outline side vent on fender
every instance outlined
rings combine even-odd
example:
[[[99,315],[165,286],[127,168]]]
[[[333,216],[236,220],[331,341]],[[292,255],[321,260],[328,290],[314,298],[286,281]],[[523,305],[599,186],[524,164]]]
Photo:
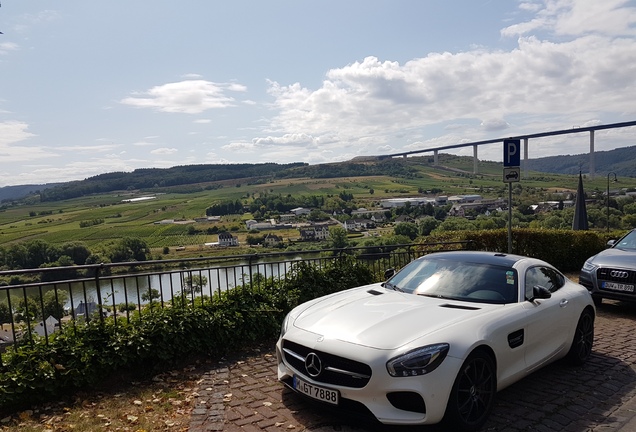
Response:
[[[524,344],[524,330],[520,329],[508,335],[508,341],[510,348],[516,348]]]

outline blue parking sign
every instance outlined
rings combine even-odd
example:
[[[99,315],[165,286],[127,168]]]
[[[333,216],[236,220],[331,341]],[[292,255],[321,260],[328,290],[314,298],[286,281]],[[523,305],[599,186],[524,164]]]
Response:
[[[505,139],[504,142],[504,157],[503,159],[504,167],[520,167],[520,139]]]

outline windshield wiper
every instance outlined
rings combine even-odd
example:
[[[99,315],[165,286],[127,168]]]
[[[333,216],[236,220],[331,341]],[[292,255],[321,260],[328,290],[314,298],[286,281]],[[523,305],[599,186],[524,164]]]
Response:
[[[383,285],[388,288],[392,289],[392,290],[400,292],[404,292],[402,289],[395,285],[389,282],[385,282]]]
[[[465,300],[465,299],[458,297],[452,296],[448,296],[437,294],[421,293],[416,294],[420,296],[425,296],[433,298],[443,299],[450,300],[456,300],[461,301]]]

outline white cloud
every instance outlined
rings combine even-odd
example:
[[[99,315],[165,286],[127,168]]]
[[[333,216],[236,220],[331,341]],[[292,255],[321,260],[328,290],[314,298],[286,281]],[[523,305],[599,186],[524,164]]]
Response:
[[[534,3],[520,3],[520,9],[537,13],[531,20],[515,24],[503,29],[501,33],[505,36],[527,35],[530,31],[545,30],[560,36],[577,36],[589,34],[596,34],[610,36],[636,36],[636,9],[629,0],[605,0],[601,2],[594,0],[544,0],[542,4]]]
[[[76,153],[100,153],[113,151],[116,148],[120,147],[120,145],[112,144],[91,145],[83,146],[56,146],[55,149],[60,151],[64,151]]]
[[[228,91],[245,91],[245,87],[234,83],[230,84],[220,84],[202,80],[187,80],[179,82],[170,83],[154,87],[143,93],[136,93],[131,96],[120,101],[122,104],[134,106],[140,108],[152,108],[162,112],[177,113],[197,114],[210,109],[231,107],[235,105],[235,99],[224,94]]]
[[[178,152],[178,149],[174,148],[168,148],[162,147],[164,148],[153,149],[150,153],[154,155],[169,155],[174,154]]]
[[[284,143],[287,137],[310,136],[310,142],[294,141],[309,146],[319,143],[324,148],[341,149],[348,146],[357,152],[364,149],[363,140],[373,137],[377,144],[375,150],[394,143],[396,136],[417,135],[426,128],[441,124],[451,119],[456,128],[467,122],[481,124],[481,129],[464,128],[464,133],[473,141],[492,136],[492,132],[510,130],[517,134],[557,129],[573,121],[584,122],[597,117],[600,109],[608,115],[635,115],[636,109],[633,101],[636,91],[636,41],[630,38],[613,38],[602,35],[587,35],[569,41],[557,42],[542,40],[534,36],[519,38],[517,48],[510,51],[478,49],[457,53],[436,53],[401,64],[372,57],[328,72],[320,88],[311,90],[297,83],[286,86],[271,81],[269,91],[275,99],[273,106],[277,111],[266,138],[254,139],[255,144]],[[332,140],[320,140],[325,136],[337,137]]]
[[[481,122],[481,126],[484,130],[489,131],[498,131],[507,129],[510,127],[509,123],[504,120],[500,118],[501,119],[493,119],[485,120]]]
[[[2,42],[4,43],[0,43],[0,55],[4,55],[10,53],[8,52],[16,51],[20,48],[19,47],[16,43],[8,42]]]
[[[22,141],[32,137],[37,136],[36,135],[27,131],[28,127],[29,127],[27,123],[16,121],[7,121],[3,122],[0,122],[0,148],[10,145],[14,143]]]

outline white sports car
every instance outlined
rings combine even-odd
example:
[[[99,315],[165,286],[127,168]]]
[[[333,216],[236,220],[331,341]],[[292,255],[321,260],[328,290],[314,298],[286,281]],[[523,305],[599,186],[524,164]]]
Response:
[[[493,406],[495,393],[550,362],[566,357],[574,364],[581,365],[591,354],[594,332],[595,308],[590,294],[585,288],[571,281],[552,266],[538,259],[498,253],[461,251],[433,253],[412,261],[385,282],[351,289],[312,300],[293,309],[285,318],[276,347],[279,380],[295,391],[313,399],[345,409],[370,413],[383,424],[432,424],[444,421],[454,430],[475,430],[484,424]]]

